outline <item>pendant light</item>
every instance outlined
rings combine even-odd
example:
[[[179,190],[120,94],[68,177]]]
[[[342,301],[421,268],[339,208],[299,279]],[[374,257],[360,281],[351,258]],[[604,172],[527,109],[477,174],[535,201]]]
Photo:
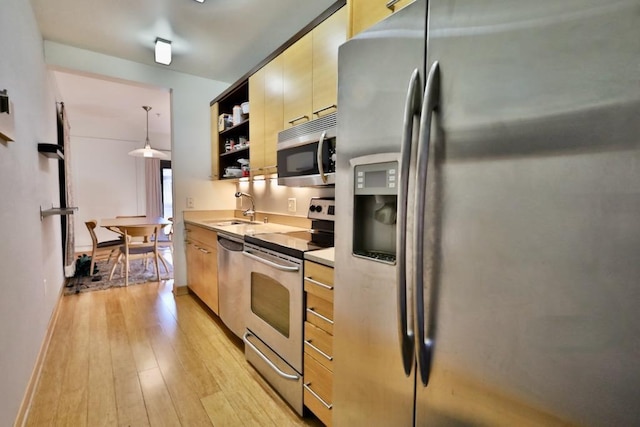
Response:
[[[148,131],[148,112],[153,107],[147,106],[141,106],[146,112],[146,139],[144,148],[132,150],[128,154],[135,157],[154,158],[164,159],[168,159],[168,156],[164,152],[151,148],[149,140]]]

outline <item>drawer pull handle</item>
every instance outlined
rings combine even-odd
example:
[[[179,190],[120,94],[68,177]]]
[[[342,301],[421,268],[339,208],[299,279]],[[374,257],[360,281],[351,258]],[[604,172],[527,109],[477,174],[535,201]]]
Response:
[[[331,410],[332,408],[332,404],[329,404],[324,401],[317,393],[310,388],[311,383],[304,383],[303,385],[305,389],[321,402],[327,409]]]
[[[322,287],[329,290],[333,290],[334,288],[334,287],[323,283],[315,280],[313,279],[309,276],[308,276],[304,278],[304,279],[314,284]]]
[[[306,310],[308,314],[309,313],[312,314],[329,323],[332,325],[334,324],[334,321],[323,315],[315,311],[316,310],[312,307],[308,307]]]
[[[305,119],[309,120],[309,116],[305,115],[301,115],[288,121],[289,124],[292,124],[300,120]]]
[[[327,106],[326,106],[316,110],[311,114],[315,115],[319,115],[322,112],[333,108],[337,108],[337,106],[336,104],[332,104]]]
[[[305,340],[304,343],[320,354],[328,360],[332,362],[333,358],[327,354],[311,343],[311,340]]]
[[[386,5],[387,8],[393,11],[393,10],[395,7],[396,3],[397,3],[401,0],[391,0],[387,2]]]

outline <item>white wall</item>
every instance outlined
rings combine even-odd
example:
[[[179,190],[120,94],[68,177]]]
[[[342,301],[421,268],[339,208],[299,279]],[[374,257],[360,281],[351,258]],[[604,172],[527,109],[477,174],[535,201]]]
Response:
[[[0,426],[9,426],[13,424],[23,397],[50,319],[64,282],[60,224],[60,216],[50,216],[40,221],[39,208],[58,204],[58,163],[37,153],[37,142],[57,143],[55,98],[48,82],[41,37],[29,2],[22,0],[1,0],[0,5],[0,89],[7,89],[14,106],[15,142],[0,142],[0,253],[0,364]]]
[[[77,252],[87,251],[91,249],[92,243],[89,233],[84,223],[88,220],[113,217],[117,215],[141,215],[146,213],[144,159],[129,156],[128,152],[140,147],[138,142],[104,140],[97,138],[71,137],[72,164],[74,177],[75,205],[80,208],[75,215],[76,235],[75,247]],[[99,240],[109,240],[117,237],[113,232],[97,227],[96,233]]]
[[[186,264],[184,254],[182,213],[186,208],[186,197],[193,197],[195,204],[194,209],[200,210],[215,209],[235,209],[235,185],[228,183],[210,181],[210,125],[209,102],[228,87],[228,83],[206,79],[172,71],[168,68],[157,66],[150,66],[52,42],[45,41],[45,57],[48,64],[59,67],[99,75],[148,84],[172,90],[171,102],[172,120],[172,161],[174,192],[174,216],[176,223],[174,229],[174,273],[176,286],[186,286]]]

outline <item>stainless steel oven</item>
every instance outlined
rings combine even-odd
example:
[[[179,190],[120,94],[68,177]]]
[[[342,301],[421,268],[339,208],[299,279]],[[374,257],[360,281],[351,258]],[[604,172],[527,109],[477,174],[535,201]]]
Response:
[[[249,307],[246,320],[247,330],[244,336],[246,358],[290,404],[302,416],[302,345],[303,323],[303,289],[301,285],[303,278],[303,260],[245,242],[244,253],[248,262],[247,274],[249,275]]]
[[[335,212],[334,200],[329,198],[312,198],[309,205],[308,216],[312,221],[312,230],[307,230],[283,233],[269,233],[244,236],[244,253],[247,263],[246,280],[249,284],[249,302],[246,317],[247,330],[244,336],[246,358],[282,397],[301,415],[303,414],[303,352],[304,290],[303,285],[304,253],[333,245],[333,227]]]
[[[278,176],[278,184],[290,186],[319,186],[336,184],[334,179],[336,156],[336,112],[317,119],[286,129],[278,134],[277,154]]]

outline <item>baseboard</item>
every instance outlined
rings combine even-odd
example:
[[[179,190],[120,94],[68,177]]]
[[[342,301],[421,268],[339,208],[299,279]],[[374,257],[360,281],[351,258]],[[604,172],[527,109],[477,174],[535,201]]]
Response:
[[[184,285],[186,286],[174,286],[174,295],[179,296],[188,294],[189,292],[188,286]]]
[[[35,365],[30,378],[13,427],[24,427],[26,424],[27,418],[32,401],[39,382],[45,358],[47,354],[51,339],[57,322],[64,290],[64,283],[60,290],[60,294],[54,310],[51,316],[47,330],[47,331],[37,357]]]

